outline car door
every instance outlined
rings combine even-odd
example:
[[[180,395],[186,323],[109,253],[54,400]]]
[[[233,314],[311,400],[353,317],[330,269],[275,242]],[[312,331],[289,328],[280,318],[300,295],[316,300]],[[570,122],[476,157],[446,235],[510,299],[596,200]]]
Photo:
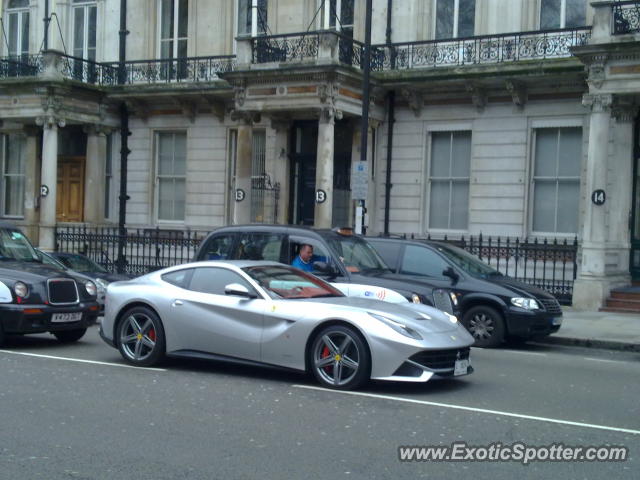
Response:
[[[170,319],[180,327],[173,329],[173,338],[171,345],[174,350],[192,350],[258,361],[260,357],[260,345],[262,334],[264,314],[267,302],[244,277],[235,271],[222,267],[197,267],[193,272],[185,288],[179,291],[180,295],[172,299]],[[252,293],[256,294],[259,298],[252,299],[224,294],[225,286],[233,283],[243,285]]]
[[[407,244],[404,249],[398,262],[398,273],[415,276],[419,276],[428,280],[433,286],[450,290],[452,286],[451,278],[444,275],[443,271],[451,266],[444,258],[430,248],[426,246],[411,244]]]

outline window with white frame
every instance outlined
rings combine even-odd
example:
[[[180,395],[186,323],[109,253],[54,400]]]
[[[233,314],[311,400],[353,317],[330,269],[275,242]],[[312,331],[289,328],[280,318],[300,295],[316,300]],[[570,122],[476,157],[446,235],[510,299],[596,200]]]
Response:
[[[186,187],[186,132],[157,132],[157,139],[156,191],[157,213],[158,221],[184,221],[185,217]]]
[[[13,56],[28,55],[29,51],[29,0],[10,0],[8,3],[5,17],[6,21],[8,52],[9,56]]]
[[[435,39],[459,38],[474,36],[475,15],[475,0],[435,0]]]
[[[159,43],[159,51],[161,59],[175,59],[187,57],[188,27],[188,0],[158,0],[159,16],[160,20]]]
[[[449,131],[447,132],[432,132],[431,137],[431,156],[429,176],[429,229],[467,230],[468,226],[469,194],[469,182],[471,151],[471,131]]]
[[[267,30],[267,0],[238,0],[238,26],[237,28],[238,36],[254,36],[266,34]]]
[[[251,221],[260,222],[264,221],[264,217],[265,195],[268,184],[268,178],[266,172],[266,131],[263,129],[255,129],[252,133],[252,173],[251,212]]]
[[[354,18],[354,0],[318,0],[319,4],[319,13],[318,13],[320,28],[325,29],[334,29],[340,31],[346,31],[345,33],[353,32]]]
[[[227,166],[228,170],[227,180],[228,182],[227,215],[227,222],[231,224],[233,217],[233,206],[235,202],[235,197],[236,181],[235,172],[237,160],[237,145],[238,131],[235,129],[230,129],[228,133],[228,143],[227,148],[228,162]]]
[[[540,29],[545,30],[550,29],[576,27],[584,26],[586,23],[586,0],[541,0],[540,9]]]
[[[532,181],[533,185],[532,220],[532,230],[537,233],[557,233],[576,234],[578,230],[579,202],[580,190],[580,173],[582,154],[582,129],[578,127],[566,128],[540,128],[535,130],[535,149]]]
[[[112,204],[114,198],[113,187],[114,189],[113,166],[113,135],[109,134],[106,139],[106,148],[105,171],[105,183],[104,216],[105,219],[110,219],[113,213]]]
[[[6,217],[20,217],[24,216],[25,183],[25,160],[24,156],[25,148],[25,141],[24,137],[16,135],[2,135],[2,183],[1,187],[2,195],[1,203],[2,209],[2,215]]]
[[[73,54],[75,57],[96,61],[97,20],[97,5],[95,0],[74,0],[72,12],[73,18]]]

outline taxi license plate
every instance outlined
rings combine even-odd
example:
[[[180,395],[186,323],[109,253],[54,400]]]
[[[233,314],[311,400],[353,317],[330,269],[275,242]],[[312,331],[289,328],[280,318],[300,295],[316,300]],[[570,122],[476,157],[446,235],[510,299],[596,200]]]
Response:
[[[80,321],[82,318],[82,312],[75,312],[73,313],[57,313],[52,315],[51,322],[56,323],[62,323]]]
[[[467,374],[469,365],[469,361],[468,359],[465,359],[461,360],[457,360],[455,361],[454,372],[454,376],[464,375]]]

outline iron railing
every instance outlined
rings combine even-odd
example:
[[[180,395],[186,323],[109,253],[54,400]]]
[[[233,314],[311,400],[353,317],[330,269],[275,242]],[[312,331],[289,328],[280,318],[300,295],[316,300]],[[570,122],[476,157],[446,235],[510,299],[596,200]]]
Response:
[[[251,222],[271,224],[277,223],[277,216],[280,193],[280,182],[272,183],[269,174],[265,174],[257,176],[252,176],[251,183]]]
[[[572,56],[571,47],[585,45],[591,36],[591,27],[582,27],[539,31],[521,32],[445,40],[438,40],[398,43],[387,45],[373,45],[372,50],[372,70],[400,70],[405,69],[504,63],[531,60],[568,57]]]
[[[306,60],[314,59],[318,58],[320,39],[320,32],[311,32],[284,34],[256,37],[251,40],[252,54],[252,63],[261,63],[278,62],[282,63],[299,62]]]
[[[633,1],[622,1],[612,4],[613,22],[613,35],[633,33],[640,33],[640,2],[635,0]]]
[[[221,55],[219,56],[191,57],[172,59],[139,60],[124,62],[124,72],[120,72],[119,62],[112,62],[108,64],[111,68],[115,68],[118,73],[111,84],[145,84],[183,82],[195,83],[200,82],[209,82],[219,79],[219,74],[235,70],[236,60],[235,55]]]
[[[125,244],[125,272],[134,275],[139,275],[170,266],[191,262],[201,241],[209,232],[190,230],[168,230],[156,228],[157,229],[126,229]],[[56,250],[75,253],[82,253],[103,266],[111,272],[117,272],[117,259],[120,234],[117,226],[96,227],[76,226],[57,226],[55,230],[55,238]]]
[[[34,77],[39,75],[43,71],[42,58],[40,55],[20,55],[16,56],[0,57],[0,78]]]
[[[111,85],[117,82],[117,77],[118,69],[109,64],[96,62],[88,59],[61,54],[62,64],[61,71],[62,75],[73,80],[91,84],[104,85]]]
[[[471,253],[503,274],[550,292],[564,305],[572,305],[573,285],[577,275],[577,267],[578,241],[576,236],[573,240],[543,239],[526,239],[493,237],[480,235],[476,236],[462,237],[456,239],[446,236],[442,238],[433,238],[429,235],[426,239],[442,241],[453,244]],[[401,238],[421,238],[413,235],[409,237],[402,234]]]

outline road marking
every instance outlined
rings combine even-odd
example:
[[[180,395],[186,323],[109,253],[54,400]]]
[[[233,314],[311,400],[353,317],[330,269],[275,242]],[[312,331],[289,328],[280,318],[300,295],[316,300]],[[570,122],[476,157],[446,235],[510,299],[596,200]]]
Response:
[[[640,435],[640,430],[629,429],[592,424],[542,417],[513,413],[486,409],[462,406],[400,397],[351,391],[333,390],[314,386],[293,384],[292,387],[296,388],[313,390],[364,397],[423,405],[433,406],[452,409],[510,417],[558,424],[610,431]]]
[[[630,363],[624,361],[616,360],[604,359],[596,358],[584,357],[585,360],[601,362],[608,363]]]
[[[61,357],[39,354],[22,352],[18,352],[7,350],[0,350],[0,353],[6,353],[10,354],[34,357],[67,361],[100,365],[119,367],[153,371],[162,372],[168,371],[166,369],[145,367],[139,367],[131,365],[121,364],[114,363],[80,359],[75,358]]]
[[[519,354],[548,357],[547,353],[533,352],[519,350],[515,350],[503,349],[502,351]]]

